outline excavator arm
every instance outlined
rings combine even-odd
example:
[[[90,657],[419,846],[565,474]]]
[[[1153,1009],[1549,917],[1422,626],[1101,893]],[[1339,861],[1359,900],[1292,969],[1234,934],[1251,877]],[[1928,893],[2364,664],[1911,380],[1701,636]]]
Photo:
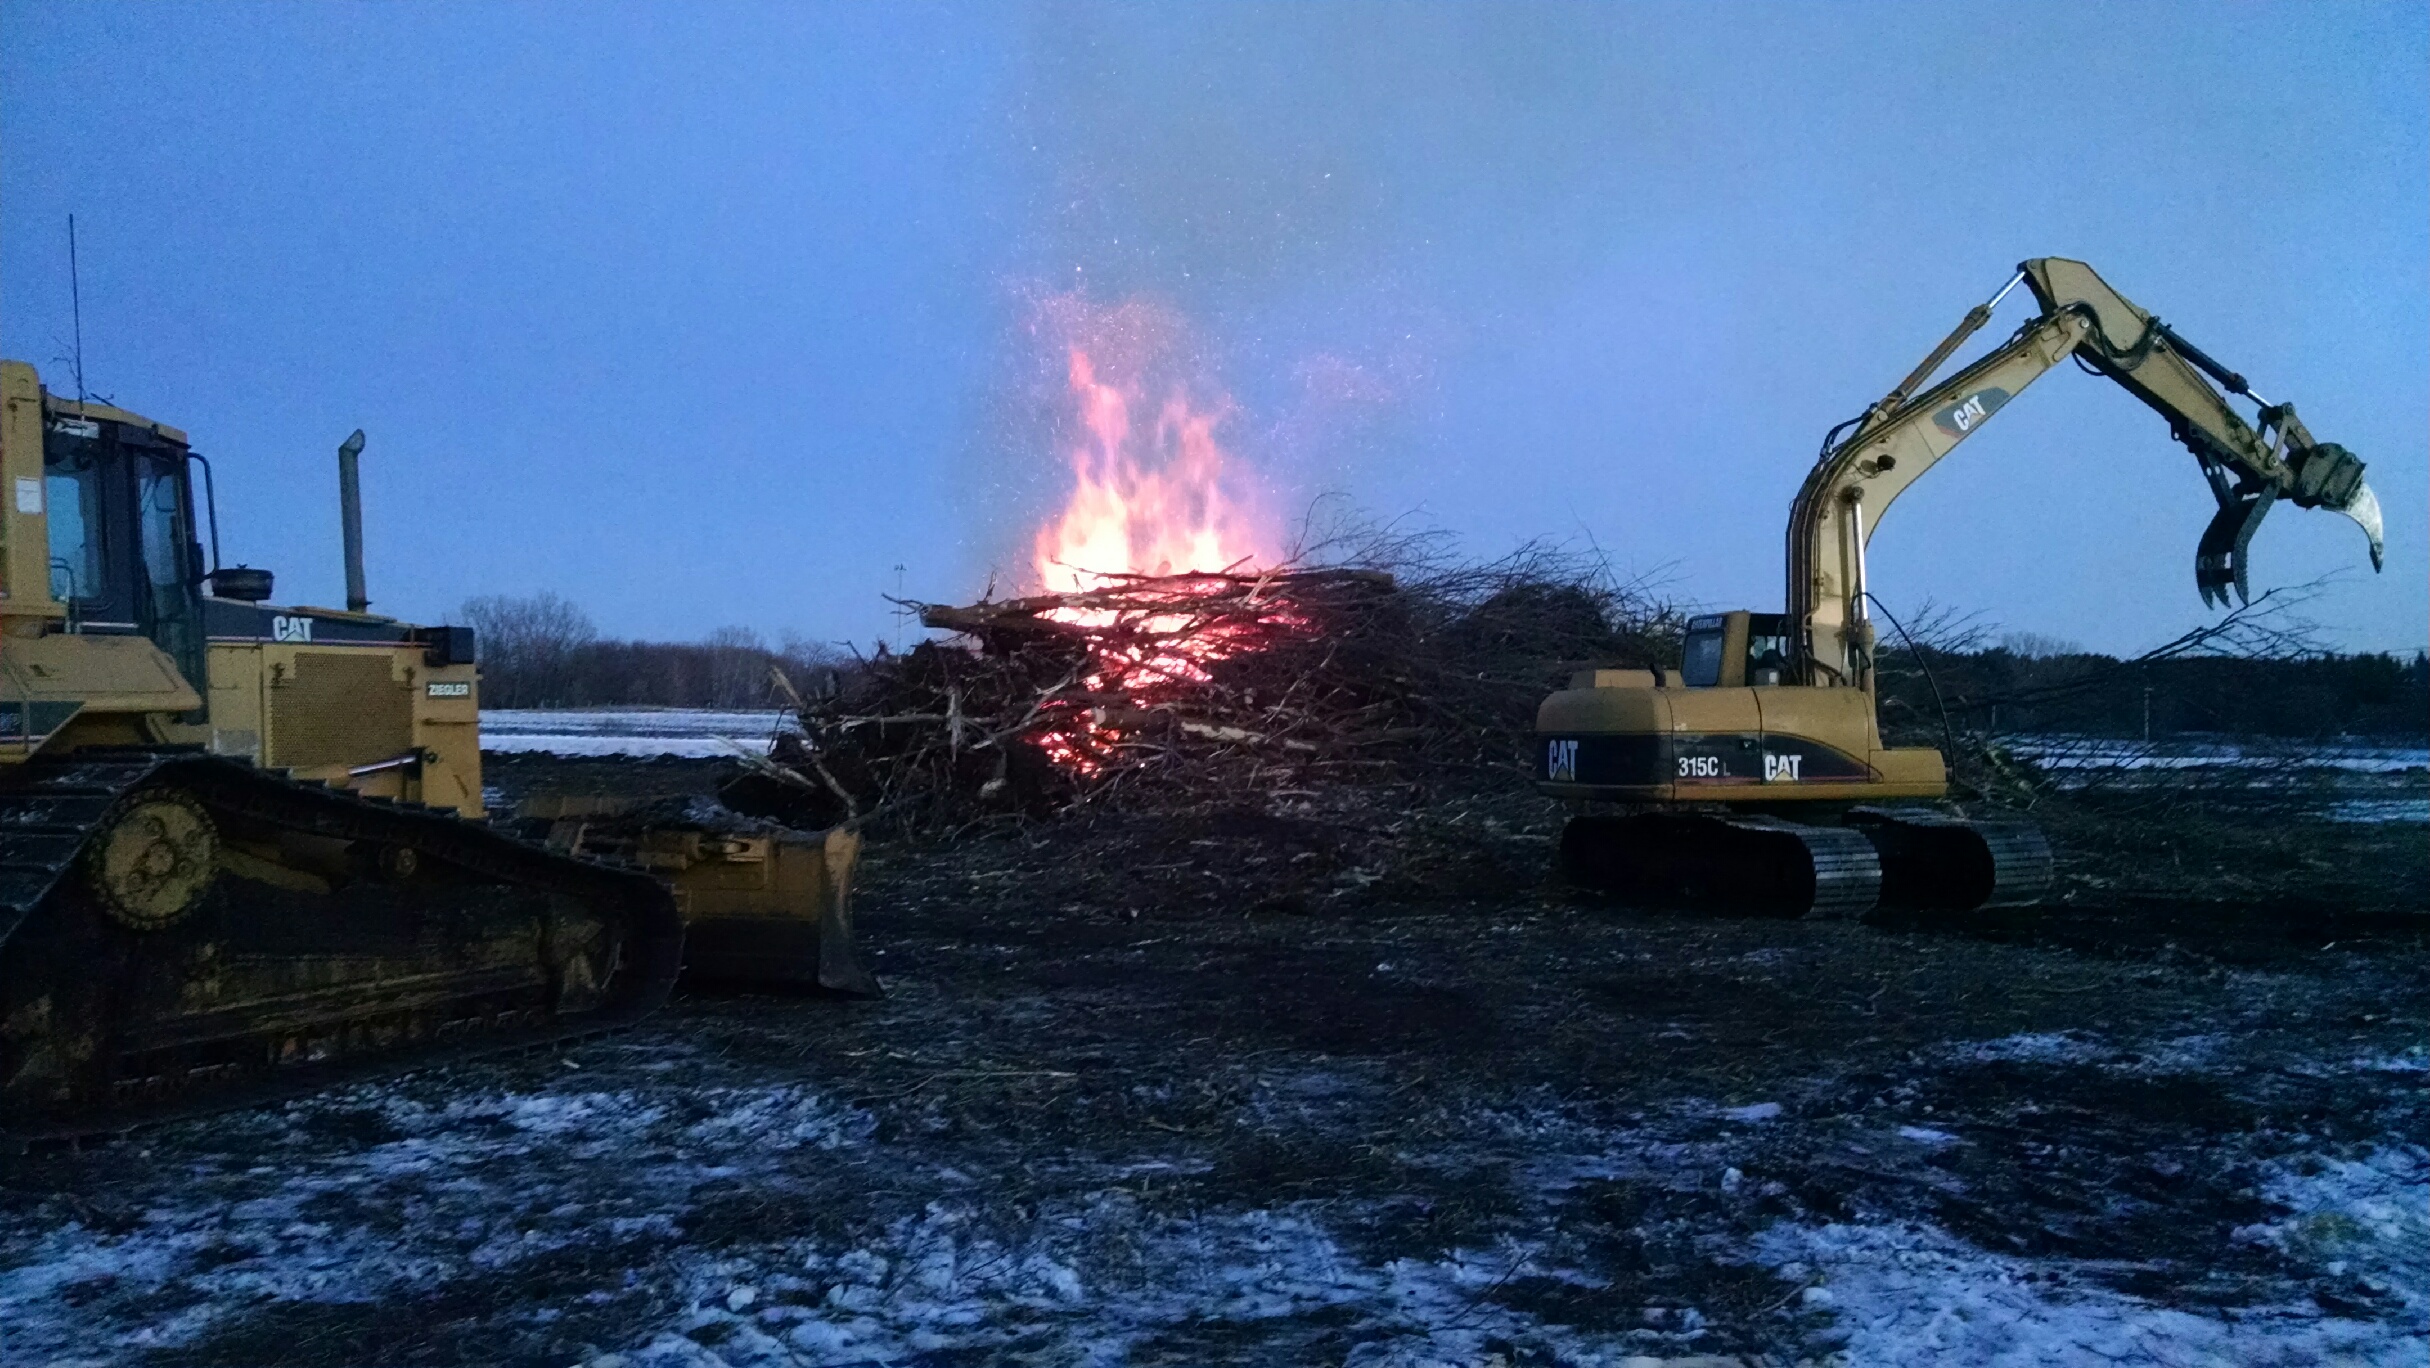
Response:
[[[2316,442],[2288,404],[2270,404],[2232,372],[2113,290],[2086,264],[2057,257],[2028,260],[1993,299],[1978,307],[1897,387],[1860,417],[1834,430],[1793,504],[1788,539],[1788,609],[1803,656],[1792,668],[1804,683],[1870,685],[1873,636],[1867,603],[1864,549],[1874,527],[1898,495],[2034,380],[2072,355],[2084,368],[2112,379],[2168,419],[2173,436],[2194,454],[2220,508],[2197,546],[2196,582],[2206,604],[2248,597],[2247,546],[2270,505],[2281,498],[2346,514],[2366,531],[2375,570],[2383,560],[2383,526],[2377,499],[2363,479],[2363,463],[2340,445]],[[1918,391],[2020,282],[2028,286],[2041,308],[2009,341],[1942,382]],[[2250,398],[2260,410],[2251,424],[2229,405],[2228,393]]]

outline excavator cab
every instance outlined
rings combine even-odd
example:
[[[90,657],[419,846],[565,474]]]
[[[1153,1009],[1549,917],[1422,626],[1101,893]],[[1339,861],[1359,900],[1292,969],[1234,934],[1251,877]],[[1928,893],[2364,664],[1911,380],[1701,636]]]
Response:
[[[1691,618],[1684,638],[1680,674],[1681,684],[1693,688],[1772,686],[1783,684],[1789,665],[1790,638],[1785,614],[1738,611]]]

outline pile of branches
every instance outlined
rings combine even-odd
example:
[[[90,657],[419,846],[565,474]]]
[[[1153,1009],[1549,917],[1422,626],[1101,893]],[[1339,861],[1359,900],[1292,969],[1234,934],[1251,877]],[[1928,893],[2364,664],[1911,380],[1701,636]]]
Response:
[[[1524,786],[1525,740],[1538,702],[1576,669],[1675,661],[1683,614],[1637,585],[1618,583],[1597,560],[1539,547],[1484,566],[1415,555],[1404,541],[1390,559],[1256,572],[1105,576],[1081,592],[953,605],[913,603],[924,625],[957,635],[865,661],[818,695],[794,698],[802,735],[781,740],[760,782],[789,790],[794,821],[879,821],[909,831],[950,827],[998,814],[1042,814],[1083,803],[1181,807],[1347,784],[1400,784],[1428,793]]]

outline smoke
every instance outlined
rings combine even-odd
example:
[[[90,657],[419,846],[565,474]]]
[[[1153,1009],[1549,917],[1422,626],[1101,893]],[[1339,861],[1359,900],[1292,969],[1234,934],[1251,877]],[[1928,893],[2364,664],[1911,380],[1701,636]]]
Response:
[[[1424,457],[1442,373],[1478,331],[1572,285],[1615,247],[1673,140],[1649,73],[1658,65],[1622,11],[1590,6],[1303,4],[1195,7],[1048,2],[1026,12],[1006,131],[1016,183],[995,380],[974,450],[970,549],[1004,580],[1064,484],[1065,344],[1081,336],[1126,372],[1155,371],[1228,408],[1227,438],[1285,510],[1338,490],[1357,498],[1366,472]]]
[[[1224,315],[1273,308],[1296,295],[1371,294],[1398,286],[1424,296],[1434,272],[1498,244],[1507,275],[1528,275],[1589,245],[1574,240],[1575,205],[1609,198],[1617,213],[1634,166],[1663,135],[1650,70],[1624,11],[1592,6],[1306,4],[1175,7],[1047,3],[1031,12],[1014,124],[1028,171],[1024,211],[1037,273],[1115,294],[1144,289],[1172,294],[1195,312]]]

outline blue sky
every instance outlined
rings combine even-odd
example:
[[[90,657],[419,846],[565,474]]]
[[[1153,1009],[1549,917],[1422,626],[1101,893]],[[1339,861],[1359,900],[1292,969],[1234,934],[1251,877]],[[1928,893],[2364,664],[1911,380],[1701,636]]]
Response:
[[[1230,438],[1287,506],[1322,492],[1448,529],[1480,555],[1538,536],[1581,540],[1711,606],[1777,606],[1784,510],[1823,430],[1884,391],[2025,255],[2075,255],[2366,461],[2390,517],[2387,573],[2371,577],[2351,523],[2282,508],[2255,543],[2257,585],[2345,574],[2310,610],[2342,647],[2414,650],[2429,636],[2430,20],[2417,5],[353,5],[65,5],[0,3],[0,349],[67,387],[66,215],[79,222],[88,382],[123,405],[186,428],[217,463],[227,555],[273,568],[288,601],[341,600],[332,449],[363,426],[370,583],[377,608],[432,621],[477,592],[564,592],[612,634],[685,639],[726,624],[865,642],[893,629],[883,592],[973,598],[1060,493],[1061,460],[1024,407],[1040,361],[1023,306],[1044,289],[1153,299],[1191,321],[1207,373],[1238,397]],[[1903,499],[1875,540],[1874,579],[1894,607],[1935,599],[2013,628],[2132,651],[2203,621],[2190,561],[2211,504],[2189,457],[2122,391],[2059,370]]]

